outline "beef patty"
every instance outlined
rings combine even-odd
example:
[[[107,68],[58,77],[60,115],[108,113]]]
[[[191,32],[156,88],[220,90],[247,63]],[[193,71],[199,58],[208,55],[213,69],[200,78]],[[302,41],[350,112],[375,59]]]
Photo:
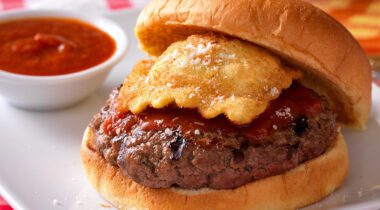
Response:
[[[116,108],[118,90],[114,90],[102,111],[94,117],[91,126],[96,132],[96,145],[99,153],[110,163],[117,166],[134,181],[148,187],[157,188],[167,188],[173,186],[190,189],[205,187],[219,189],[234,188],[255,180],[282,173],[306,161],[319,156],[326,150],[337,135],[336,116],[327,106],[327,102],[312,91],[296,83],[284,91],[278,99],[272,101],[268,109],[250,124],[243,126],[235,126],[223,116],[207,120],[201,117],[196,110],[179,109],[175,107],[170,107],[162,109],[149,109],[137,115],[130,113],[117,113]]]

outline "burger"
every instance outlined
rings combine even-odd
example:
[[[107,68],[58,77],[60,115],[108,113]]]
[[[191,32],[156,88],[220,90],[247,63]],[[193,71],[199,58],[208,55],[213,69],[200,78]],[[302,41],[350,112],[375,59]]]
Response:
[[[85,132],[81,149],[81,154],[85,171],[89,180],[99,193],[121,209],[295,209],[317,202],[336,190],[343,183],[348,171],[348,157],[346,145],[340,130],[340,124],[364,130],[370,110],[371,80],[369,63],[365,53],[347,30],[324,12],[306,3],[296,0],[267,1],[263,0],[220,0],[198,1],[155,0],[145,7],[138,18],[135,31],[142,49],[150,55],[152,59],[139,61],[121,86],[115,89],[100,112],[95,115]]]

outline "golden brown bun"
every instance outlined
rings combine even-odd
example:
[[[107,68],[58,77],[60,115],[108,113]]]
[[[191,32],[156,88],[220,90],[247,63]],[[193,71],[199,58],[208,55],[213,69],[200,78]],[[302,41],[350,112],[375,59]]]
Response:
[[[138,18],[136,29],[137,36],[143,49],[151,55],[158,56],[172,43],[183,39],[192,34],[200,34],[215,31],[255,43],[271,50],[279,55],[287,62],[306,71],[305,77],[301,82],[305,85],[328,97],[339,116],[339,120],[347,125],[359,128],[364,128],[370,112],[371,98],[371,72],[367,56],[349,32],[335,20],[322,11],[307,3],[296,0],[281,0],[277,1],[257,0],[211,0],[207,1],[193,0],[182,1],[172,0],[155,0],[145,8]]]
[[[153,210],[160,209],[170,210],[185,209],[214,209],[218,210],[227,209],[293,209],[305,206],[320,200],[334,191],[341,185],[347,174],[348,168],[348,160],[346,144],[341,134],[339,134],[336,140],[324,154],[317,158],[307,162],[283,174],[252,182],[232,190],[191,190],[167,189],[154,189],[145,187],[133,181],[123,174],[119,168],[109,164],[96,152],[94,144],[94,133],[90,128],[86,128],[81,148],[81,154],[84,166],[87,176],[91,183],[99,193],[114,204],[121,209],[149,209]]]

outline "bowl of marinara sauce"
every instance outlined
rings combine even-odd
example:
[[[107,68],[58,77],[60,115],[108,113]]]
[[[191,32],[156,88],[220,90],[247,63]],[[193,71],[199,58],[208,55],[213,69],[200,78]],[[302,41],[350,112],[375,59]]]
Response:
[[[88,16],[64,11],[37,10],[19,11],[0,14],[0,94],[11,104],[22,108],[40,110],[58,109],[72,105],[94,92],[103,82],[113,67],[119,62],[126,52],[127,44],[127,37],[121,28],[111,20],[101,17]]]

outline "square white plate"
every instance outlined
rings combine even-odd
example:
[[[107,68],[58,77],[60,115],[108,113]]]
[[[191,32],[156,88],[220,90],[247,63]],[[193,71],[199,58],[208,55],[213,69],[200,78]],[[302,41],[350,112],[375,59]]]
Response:
[[[83,172],[79,153],[81,140],[83,132],[93,115],[100,110],[112,89],[121,83],[138,59],[146,57],[137,47],[137,42],[133,30],[139,10],[133,10],[114,13],[107,16],[119,23],[125,30],[129,38],[129,45],[126,58],[115,68],[101,88],[94,94],[76,106],[64,110],[48,112],[34,112],[17,109],[9,105],[0,96],[0,194],[16,209],[110,209],[110,205],[100,197],[96,193],[88,183]],[[380,101],[380,92],[379,88],[374,88],[373,112],[368,124],[368,129],[364,132],[342,129],[349,146],[350,156],[350,171],[347,179],[339,190],[321,202],[307,208],[312,209],[320,208],[325,209],[337,208],[352,209],[380,209],[380,203]]]

